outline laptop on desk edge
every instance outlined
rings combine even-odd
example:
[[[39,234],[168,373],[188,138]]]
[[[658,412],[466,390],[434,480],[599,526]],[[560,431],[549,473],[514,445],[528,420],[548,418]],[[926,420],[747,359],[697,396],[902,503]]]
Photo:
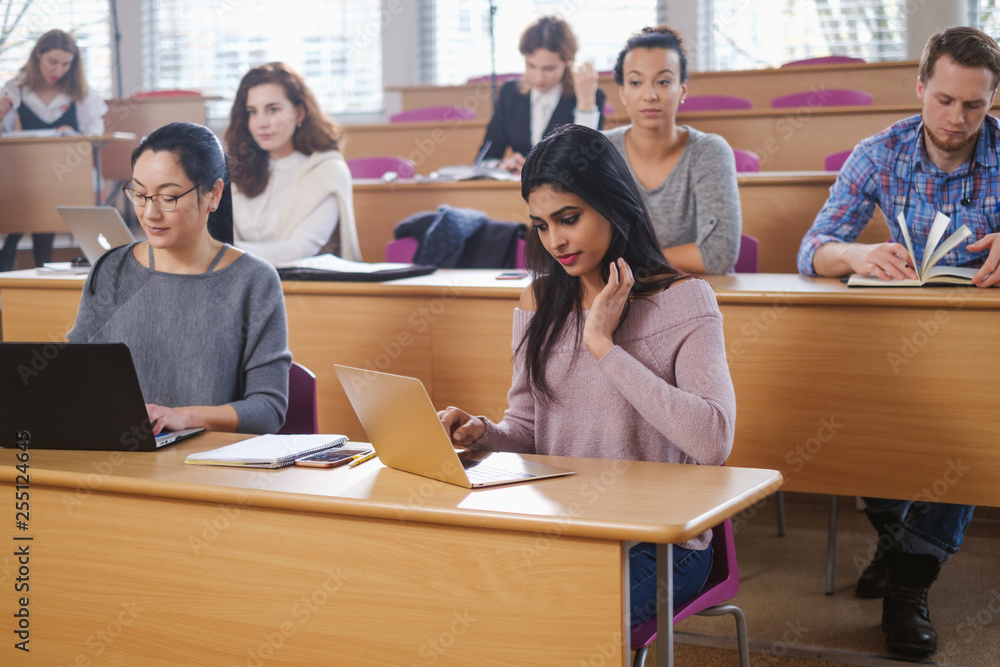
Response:
[[[423,385],[419,379],[336,365],[334,369],[381,462],[392,468],[468,488],[478,488],[573,474],[570,470],[527,460],[517,454],[496,452],[474,459],[460,459]]]
[[[123,343],[0,342],[0,447],[14,447],[26,437],[30,449],[153,451],[205,430],[200,428],[177,431],[153,437],[140,386],[129,349]]]
[[[134,236],[116,208],[105,206],[58,206],[57,210],[72,234],[75,241],[92,267],[104,253],[113,248],[135,242]]]

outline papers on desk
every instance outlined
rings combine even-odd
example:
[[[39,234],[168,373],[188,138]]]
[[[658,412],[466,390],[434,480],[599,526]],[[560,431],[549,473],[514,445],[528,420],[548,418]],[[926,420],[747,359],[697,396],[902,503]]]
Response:
[[[467,165],[442,166],[426,177],[417,176],[415,180],[431,182],[477,180],[521,181],[520,175],[512,173],[506,170],[491,167]]]
[[[204,452],[191,454],[186,458],[185,463],[199,465],[213,465],[264,468],[276,468],[292,465],[295,460],[325,450],[343,446],[348,440],[347,436],[332,434],[300,435],[280,435],[270,434],[260,436],[227,446]]]
[[[80,134],[72,130],[63,130],[52,128],[45,129],[23,130],[12,131],[4,133],[4,138],[15,138],[20,137],[41,138],[67,136],[75,136]]]
[[[49,274],[70,275],[87,274],[90,270],[90,266],[77,266],[70,262],[47,262],[41,267],[36,267],[36,272],[40,274]]]
[[[378,282],[430,274],[434,272],[436,267],[415,265],[406,263],[391,263],[387,262],[371,263],[350,261],[331,254],[325,254],[276,265],[280,277],[285,280],[339,281],[344,282]]]
[[[373,273],[379,271],[397,270],[411,267],[413,264],[384,262],[376,263],[369,263],[347,260],[331,254],[324,254],[291,262],[275,264],[277,268],[302,268],[349,273]]]

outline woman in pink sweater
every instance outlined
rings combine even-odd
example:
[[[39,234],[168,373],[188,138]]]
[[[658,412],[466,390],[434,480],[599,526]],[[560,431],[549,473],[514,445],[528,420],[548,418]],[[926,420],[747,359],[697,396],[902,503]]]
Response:
[[[725,354],[721,313],[709,284],[682,274],[665,261],[641,196],[622,157],[600,132],[569,124],[540,142],[530,153],[522,171],[522,197],[527,201],[532,225],[526,240],[526,261],[534,279],[514,312],[514,373],[504,420],[497,424],[451,406],[438,414],[456,444],[492,450],[555,455],[713,465],[724,463],[734,442],[735,398]],[[711,566],[710,531],[674,548],[675,604],[691,598],[703,586]],[[630,550],[632,624],[655,615],[656,585],[655,546],[644,542]]]

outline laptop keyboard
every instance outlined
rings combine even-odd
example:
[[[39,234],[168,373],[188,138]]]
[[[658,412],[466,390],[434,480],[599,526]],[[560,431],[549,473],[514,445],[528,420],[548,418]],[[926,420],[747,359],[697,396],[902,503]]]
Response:
[[[519,479],[526,479],[534,477],[534,475],[520,471],[516,471],[483,464],[482,462],[461,460],[470,481],[475,484],[504,481],[511,481]]]

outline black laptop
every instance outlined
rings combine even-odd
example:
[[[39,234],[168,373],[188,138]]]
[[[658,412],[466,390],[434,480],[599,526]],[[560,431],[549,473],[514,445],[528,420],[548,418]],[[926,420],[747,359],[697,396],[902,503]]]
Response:
[[[200,428],[166,433],[154,438],[129,347],[122,343],[2,342],[0,346],[0,446],[9,448],[27,440],[29,448],[41,449],[152,451],[205,430]]]

